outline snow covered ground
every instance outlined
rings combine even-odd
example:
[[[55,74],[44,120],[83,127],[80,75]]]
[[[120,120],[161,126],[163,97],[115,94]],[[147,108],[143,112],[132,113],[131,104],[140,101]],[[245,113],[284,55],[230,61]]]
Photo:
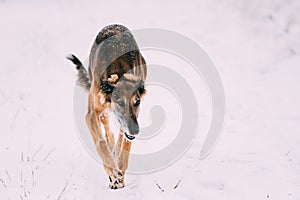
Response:
[[[121,2],[113,1],[34,1],[0,0],[0,56],[1,60],[0,87],[0,142],[0,199],[73,199],[121,199],[170,199],[257,199],[300,200],[300,93],[299,77],[300,73],[300,2],[296,0],[261,0],[241,1],[237,0],[219,1],[160,1],[156,0],[144,2],[133,0]],[[92,43],[98,31],[106,24],[121,23],[132,29],[147,27],[154,27],[170,29],[186,35],[204,47],[217,66],[223,81],[226,95],[226,118],[222,136],[212,154],[204,160],[199,159],[200,147],[197,139],[183,157],[172,165],[154,173],[142,174],[130,174],[126,176],[127,185],[123,190],[112,191],[108,190],[108,180],[101,165],[90,156],[82,146],[74,127],[72,105],[73,92],[76,72],[73,67],[64,57],[71,52],[83,59],[87,58]],[[163,188],[164,193],[157,187],[156,182]],[[176,189],[172,188],[181,180]]]

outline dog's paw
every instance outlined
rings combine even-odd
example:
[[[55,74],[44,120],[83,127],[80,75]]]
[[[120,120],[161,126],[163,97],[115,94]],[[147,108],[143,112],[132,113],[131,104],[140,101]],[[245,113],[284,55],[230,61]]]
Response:
[[[109,176],[110,183],[109,186],[110,189],[119,189],[124,187],[123,178],[123,173],[121,171],[117,170],[113,170],[113,172],[111,176]]]
[[[124,183],[120,182],[113,182],[115,183],[110,183],[109,186],[110,189],[115,189],[113,190],[117,189],[120,189],[124,187]]]
[[[119,189],[124,187],[124,184],[123,177],[118,177],[114,180],[113,181],[110,177],[111,182],[110,180],[109,188],[112,189]]]

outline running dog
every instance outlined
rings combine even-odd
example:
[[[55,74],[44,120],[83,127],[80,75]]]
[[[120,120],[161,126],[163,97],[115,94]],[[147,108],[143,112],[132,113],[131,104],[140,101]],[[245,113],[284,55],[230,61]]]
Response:
[[[78,71],[78,76],[77,83],[88,91],[88,111],[86,115],[86,122],[95,144],[98,153],[103,162],[104,168],[109,177],[110,184],[109,185],[110,189],[118,189],[124,187],[124,178],[125,172],[128,166],[128,160],[132,142],[139,132],[139,126],[137,120],[141,100],[145,93],[144,83],[147,73],[146,63],[131,32],[125,26],[114,24],[105,27],[98,33],[90,51],[88,72],[84,67],[82,63],[76,56],[72,55],[66,57],[75,64]],[[115,143],[114,135],[109,128],[109,120],[113,114],[116,118],[120,127],[119,137]],[[102,135],[102,129],[106,131]]]

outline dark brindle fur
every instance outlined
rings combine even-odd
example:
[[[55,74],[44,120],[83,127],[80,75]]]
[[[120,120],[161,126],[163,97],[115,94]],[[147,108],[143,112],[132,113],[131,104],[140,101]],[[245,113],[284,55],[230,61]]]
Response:
[[[133,36],[127,28],[121,25],[111,25],[102,29],[97,36],[91,50],[89,58],[89,67],[87,72],[79,59],[72,55],[68,58],[76,65],[79,72],[77,83],[89,92],[88,107],[88,112],[86,116],[86,121],[96,146],[97,151],[102,160],[110,181],[110,188],[115,189],[124,187],[124,178],[125,172],[128,166],[128,159],[132,141],[139,132],[139,126],[137,120],[140,102],[145,93],[144,82],[147,74],[145,61],[140,52]],[[116,143],[113,135],[109,128],[109,121],[111,112],[115,115],[120,125],[120,133]],[[100,125],[102,125],[105,131],[105,137],[102,135]]]

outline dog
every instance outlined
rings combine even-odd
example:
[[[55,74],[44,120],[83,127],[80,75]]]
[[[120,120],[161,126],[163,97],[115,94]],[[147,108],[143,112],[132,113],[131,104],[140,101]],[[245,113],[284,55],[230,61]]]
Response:
[[[109,189],[116,189],[123,188],[125,185],[124,179],[125,173],[128,167],[128,160],[132,142],[140,131],[138,122],[137,120],[140,108],[140,103],[146,92],[144,85],[147,73],[146,63],[131,32],[123,25],[114,24],[105,27],[98,33],[90,51],[88,71],[85,68],[80,60],[72,54],[66,57],[75,64],[78,71],[78,76],[77,83],[85,89],[88,93],[88,111],[86,115],[86,123],[92,136],[97,151],[103,163],[103,166],[109,178]],[[113,114],[120,128],[119,136],[116,142],[108,124]],[[104,135],[101,130],[104,130]]]

